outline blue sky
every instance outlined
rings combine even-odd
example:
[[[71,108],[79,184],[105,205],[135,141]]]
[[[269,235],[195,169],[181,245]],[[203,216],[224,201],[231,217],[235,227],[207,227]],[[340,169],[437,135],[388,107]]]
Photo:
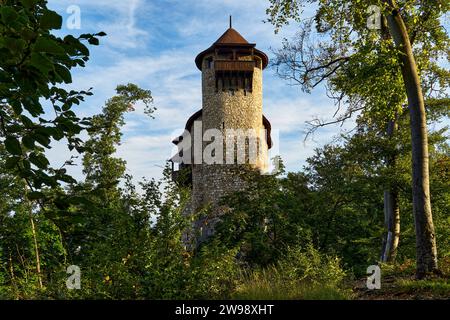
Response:
[[[127,161],[128,172],[137,179],[144,178],[161,177],[161,168],[173,152],[172,138],[181,133],[186,121],[191,114],[201,108],[201,75],[194,62],[196,55],[211,45],[228,27],[228,17],[233,14],[233,25],[249,42],[256,43],[258,48],[272,57],[271,50],[280,47],[282,39],[291,37],[295,32],[295,26],[285,28],[278,34],[274,34],[272,25],[263,22],[268,1],[260,0],[165,0],[49,0],[49,7],[64,16],[64,29],[57,32],[63,34],[77,34],[103,31],[107,33],[98,47],[91,47],[91,59],[85,68],[74,70],[72,88],[85,89],[93,87],[94,96],[78,107],[78,113],[82,115],[92,115],[100,112],[105,101],[114,94],[114,88],[119,84],[131,82],[152,91],[155,105],[158,109],[153,120],[145,116],[142,107],[138,106],[136,111],[127,115],[122,144],[116,153]],[[305,121],[318,117],[327,120],[334,114],[335,108],[332,101],[327,98],[323,88],[319,88],[311,94],[302,93],[299,87],[293,86],[276,76],[274,70],[267,68],[264,74],[264,113],[271,122],[273,129],[279,131],[279,140],[273,148],[282,157],[288,170],[297,172],[304,164],[306,158],[312,155],[314,149],[332,140],[343,128],[331,126],[318,131],[313,138],[304,142]],[[81,29],[69,30],[66,24],[70,15],[66,10],[72,5],[77,5],[81,10]],[[71,156],[62,144],[56,144],[49,154],[54,165],[60,165]],[[71,169],[76,178],[82,177],[80,167]],[[343,129],[351,127],[353,123],[347,123]]]

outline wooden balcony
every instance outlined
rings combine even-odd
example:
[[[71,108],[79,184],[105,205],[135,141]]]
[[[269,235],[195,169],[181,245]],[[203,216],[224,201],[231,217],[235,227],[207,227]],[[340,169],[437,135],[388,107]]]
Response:
[[[254,61],[232,60],[216,60],[215,62],[214,60],[215,71],[235,71],[252,72],[256,66],[256,62]]]

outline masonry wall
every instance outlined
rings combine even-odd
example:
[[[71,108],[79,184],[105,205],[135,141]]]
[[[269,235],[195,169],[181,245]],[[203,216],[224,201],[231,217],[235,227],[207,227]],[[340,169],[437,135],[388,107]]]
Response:
[[[207,62],[208,56],[203,60],[202,77],[202,99],[203,109],[201,117],[203,133],[209,129],[219,129],[225,137],[226,129],[255,129],[259,138],[264,132],[262,106],[262,71],[259,67],[254,68],[252,90],[247,92],[242,89],[232,91],[228,90],[223,91],[221,87],[216,89],[215,72],[214,67],[208,68]],[[192,165],[192,197],[191,210],[196,210],[205,205],[210,203],[219,216],[224,209],[217,205],[220,198],[233,191],[241,190],[245,187],[243,182],[236,174],[236,168],[240,165],[220,164],[203,164]],[[266,163],[267,149],[267,142],[263,139],[259,141],[262,147],[256,164],[252,166],[256,169],[263,169]],[[202,225],[204,235],[207,236],[213,232],[214,221],[199,221],[198,225]],[[239,59],[248,60],[252,57],[242,57]],[[224,150],[225,155],[230,146],[226,146]],[[209,143],[204,143],[204,147]]]

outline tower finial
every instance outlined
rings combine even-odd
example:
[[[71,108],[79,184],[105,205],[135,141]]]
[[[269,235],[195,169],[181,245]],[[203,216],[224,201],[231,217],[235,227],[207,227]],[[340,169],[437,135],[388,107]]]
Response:
[[[232,16],[231,14],[229,19],[230,29],[232,28]]]

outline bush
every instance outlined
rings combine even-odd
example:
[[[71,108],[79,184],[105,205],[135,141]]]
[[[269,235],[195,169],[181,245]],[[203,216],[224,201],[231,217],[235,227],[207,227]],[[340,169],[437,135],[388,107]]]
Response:
[[[190,265],[190,271],[185,293],[189,299],[226,299],[230,298],[231,294],[236,288],[238,282],[239,268],[238,262],[236,261],[237,249],[228,249],[212,243],[209,247],[204,247],[197,257],[193,258]]]
[[[340,265],[339,258],[323,255],[310,244],[304,249],[294,248],[289,249],[286,255],[276,264],[262,270],[243,273],[241,277],[241,284],[234,293],[232,297],[236,299],[265,299],[269,300],[290,299],[306,299],[325,300],[348,299],[351,297],[350,291],[340,288],[346,274]]]

